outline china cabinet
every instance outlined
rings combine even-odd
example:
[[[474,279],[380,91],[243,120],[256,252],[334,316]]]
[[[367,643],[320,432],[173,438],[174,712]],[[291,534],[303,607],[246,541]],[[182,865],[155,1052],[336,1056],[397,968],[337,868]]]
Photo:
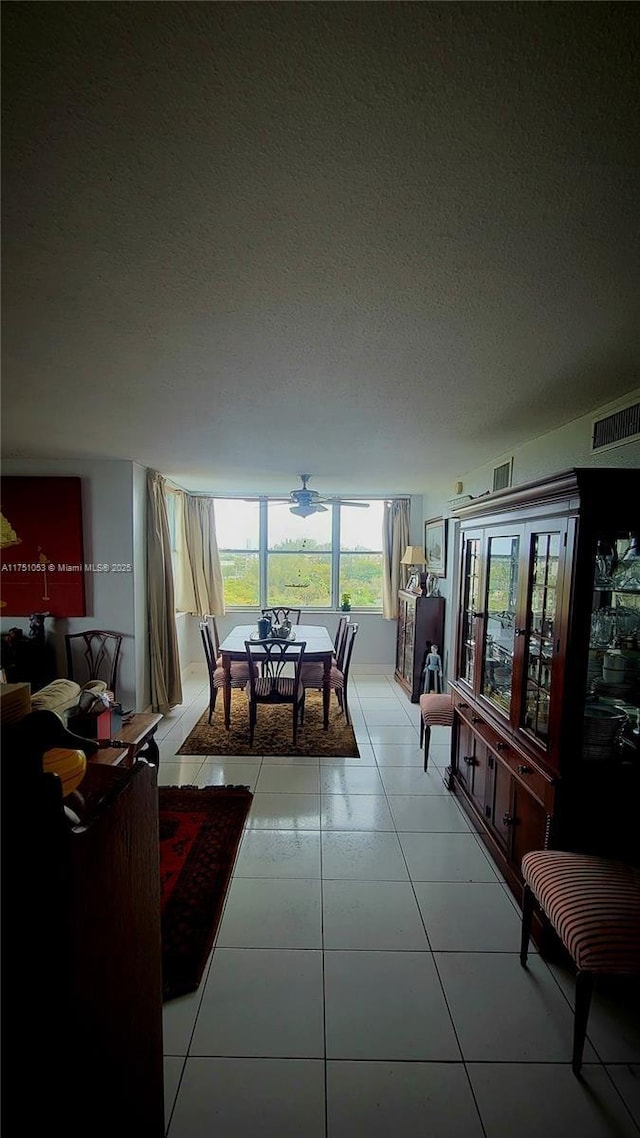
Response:
[[[640,470],[573,469],[542,481],[486,495],[459,508],[459,590],[454,673],[450,686],[455,709],[449,782],[517,897],[521,889],[520,863],[527,850],[546,847],[580,849],[638,861],[637,793],[640,788],[640,552]]]
[[[427,655],[433,642],[442,654],[444,631],[444,598],[418,595],[402,589],[398,595],[398,610],[395,679],[406,691],[412,702],[417,702],[421,691],[422,675]]]

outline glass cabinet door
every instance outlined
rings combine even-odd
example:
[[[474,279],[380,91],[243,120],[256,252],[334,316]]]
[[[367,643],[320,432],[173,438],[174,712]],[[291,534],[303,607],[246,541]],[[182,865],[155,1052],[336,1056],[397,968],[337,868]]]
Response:
[[[640,758],[640,552],[637,533],[622,529],[598,534],[593,569],[593,594],[584,712],[582,758],[588,762],[637,762]]]
[[[508,715],[511,710],[518,588],[520,545],[520,536],[514,535],[490,536],[488,540],[486,592],[485,597],[485,631],[483,649],[481,690],[483,695]]]
[[[462,603],[460,635],[461,639],[459,657],[460,662],[459,677],[473,687],[476,656],[476,616],[479,606],[479,578],[480,536],[470,536],[464,538],[462,568]]]
[[[531,535],[531,569],[526,622],[526,636],[524,670],[525,680],[525,695],[522,725],[545,744],[549,734],[549,707],[554,649],[554,629],[558,604],[558,572],[562,535],[558,532],[536,532]]]

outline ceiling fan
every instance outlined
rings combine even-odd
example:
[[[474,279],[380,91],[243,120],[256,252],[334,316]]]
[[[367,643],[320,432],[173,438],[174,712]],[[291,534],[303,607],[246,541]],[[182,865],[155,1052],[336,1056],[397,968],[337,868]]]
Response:
[[[323,503],[338,503],[342,505],[364,508],[368,508],[368,503],[359,501],[348,501],[337,496],[325,496],[314,490],[308,489],[307,484],[311,476],[307,474],[300,474],[303,488],[291,490],[288,498],[279,500],[289,504],[291,513],[305,518],[317,512],[326,512],[327,506]],[[274,502],[279,499],[269,499]]]

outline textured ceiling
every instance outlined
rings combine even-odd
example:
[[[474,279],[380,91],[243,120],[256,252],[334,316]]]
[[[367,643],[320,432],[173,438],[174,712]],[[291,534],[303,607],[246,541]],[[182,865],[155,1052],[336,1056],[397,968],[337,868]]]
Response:
[[[466,471],[637,387],[639,369],[639,8],[634,3],[3,3],[3,456],[120,456],[157,468],[185,487],[245,492],[289,490],[301,470],[313,473],[312,487],[331,493],[424,492],[438,475],[449,485]]]

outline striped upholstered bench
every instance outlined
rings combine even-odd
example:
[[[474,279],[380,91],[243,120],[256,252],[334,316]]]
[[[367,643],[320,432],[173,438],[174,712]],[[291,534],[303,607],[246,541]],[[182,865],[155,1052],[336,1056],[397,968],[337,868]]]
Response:
[[[546,850],[527,853],[521,862],[524,881],[522,932],[520,962],[525,967],[534,907],[538,907],[556,932],[577,968],[572,1066],[576,1076],[580,1071],[594,979],[596,975],[640,975],[640,869],[623,862],[577,853]]]
[[[424,746],[424,770],[427,771],[431,729],[432,726],[451,726],[453,722],[453,704],[451,696],[446,694],[423,693],[419,698],[420,718],[420,747]]]

